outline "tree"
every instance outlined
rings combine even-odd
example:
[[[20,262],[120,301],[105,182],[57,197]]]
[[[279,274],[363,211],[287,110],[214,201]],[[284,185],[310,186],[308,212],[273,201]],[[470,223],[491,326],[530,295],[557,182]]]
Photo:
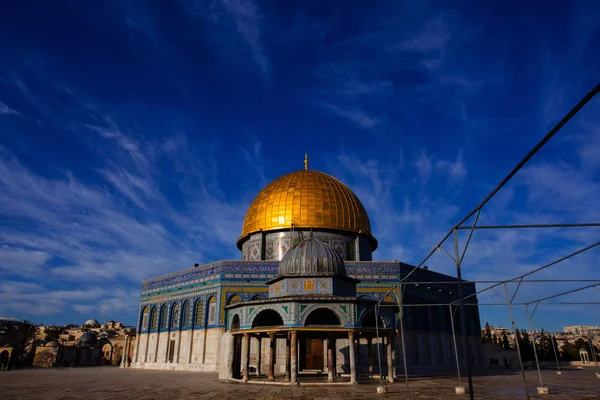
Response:
[[[495,344],[499,344],[499,340],[497,335],[496,334],[495,332],[492,337],[492,342]]]
[[[521,354],[523,361],[530,361],[534,359],[534,353],[531,341],[528,333],[524,330],[519,331],[517,330],[518,341],[520,350],[521,350]]]
[[[32,352],[37,326],[28,320],[7,323],[2,329],[2,337],[0,341],[2,345],[8,345],[13,347],[13,354],[11,358],[17,363],[22,363]]]
[[[488,322],[486,322],[484,329],[482,333],[483,334],[482,341],[484,343],[492,343],[492,337],[491,330],[490,326]]]
[[[507,350],[511,348],[506,331],[503,331],[502,342],[502,348]]]
[[[566,361],[574,361],[579,359],[579,348],[574,345],[567,340],[566,339],[560,353],[561,357],[561,360]]]
[[[542,329],[540,333],[539,341],[537,344],[538,356],[541,361],[548,361],[554,358],[551,339],[547,332]]]
[[[45,330],[45,335],[44,339],[46,342],[55,341],[59,339],[61,333],[62,333],[60,328],[56,327],[50,327]]]

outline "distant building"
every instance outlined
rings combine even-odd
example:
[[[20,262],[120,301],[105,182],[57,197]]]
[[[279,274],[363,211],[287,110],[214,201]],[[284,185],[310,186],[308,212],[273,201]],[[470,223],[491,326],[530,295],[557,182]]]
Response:
[[[35,358],[34,366],[43,367],[60,366],[91,365],[108,364],[117,365],[121,363],[125,347],[133,345],[135,328],[125,326],[122,322],[112,321],[102,324],[94,319],[90,319],[81,325],[70,324],[62,327],[50,326],[40,326],[37,332],[37,340],[46,345],[37,348]],[[57,339],[46,343],[47,338],[46,334],[53,329],[61,329]],[[130,350],[127,354],[133,354]]]
[[[572,335],[587,336],[585,337],[591,336],[600,335],[600,326],[585,326],[578,325],[574,326],[568,326],[564,327],[564,332],[568,334]]]

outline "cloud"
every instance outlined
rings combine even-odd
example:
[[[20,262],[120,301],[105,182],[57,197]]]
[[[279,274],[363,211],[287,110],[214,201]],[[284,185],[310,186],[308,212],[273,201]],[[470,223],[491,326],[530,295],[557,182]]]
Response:
[[[260,70],[264,78],[268,79],[269,75],[270,65],[269,58],[262,43],[261,34],[261,23],[263,16],[258,4],[253,0],[214,0],[206,1],[184,0],[182,2],[186,12],[191,18],[199,18],[216,26],[227,29],[234,28],[236,33],[242,40],[249,50],[255,64]],[[222,37],[214,40],[220,46],[219,50],[222,51],[223,45]],[[236,57],[239,56],[239,52],[234,50]]]
[[[242,148],[241,150],[248,165],[254,170],[255,170],[259,178],[259,187],[262,189],[269,183],[265,175],[264,167],[264,163],[262,151],[262,143],[255,136],[251,136],[253,143],[252,147],[252,151]]]
[[[454,161],[443,159],[435,159],[435,155],[427,155],[426,151],[421,151],[414,162],[414,166],[417,172],[417,176],[416,180],[422,185],[426,185],[430,182],[433,172],[448,179],[448,184],[456,184],[462,182],[465,178],[467,174],[467,170],[462,158],[462,151],[459,151],[457,156]]]
[[[374,128],[378,125],[380,121],[376,118],[369,115],[365,112],[359,109],[348,109],[338,106],[331,104],[325,103],[321,103],[320,106],[325,109],[331,112],[335,115],[342,117],[347,120],[351,122],[357,126],[364,129],[370,129]]]
[[[464,180],[467,174],[467,170],[464,164],[462,155],[462,151],[459,151],[456,160],[452,161],[444,160],[437,160],[435,164],[435,169],[440,172],[446,174],[449,178],[449,183],[456,183],[460,182]]]
[[[14,248],[4,245],[0,245],[0,269],[5,273],[12,273],[24,276],[34,276],[42,273],[44,265],[50,260],[52,256],[46,252],[31,250],[20,248]]]
[[[20,113],[10,107],[6,104],[4,102],[0,101],[0,115],[13,115],[18,116],[21,114]]]
[[[447,43],[452,37],[448,24],[444,16],[439,15],[425,22],[424,27],[416,35],[411,35],[407,38],[402,40],[398,44],[391,46],[391,49],[406,52],[416,51],[417,52],[443,52]]]
[[[43,176],[25,167],[8,149],[0,147],[0,215],[11,223],[0,228],[0,268],[5,276],[20,276],[29,281],[42,276],[46,286],[45,290],[32,286],[15,292],[7,290],[0,294],[8,303],[0,311],[17,315],[63,315],[70,309],[82,313],[90,310],[90,303],[127,318],[139,300],[139,284],[143,279],[191,267],[196,262],[209,262],[224,254],[230,254],[227,258],[239,258],[234,244],[239,234],[247,205],[244,199],[227,202],[213,179],[216,171],[210,157],[202,157],[203,153],[212,151],[212,144],[199,149],[180,132],[164,141],[139,141],[118,121],[96,105],[92,107],[82,101],[81,114],[92,115],[94,126],[79,119],[70,123],[67,130],[82,137],[92,150],[100,156],[101,164],[91,170],[97,173],[93,181],[80,180],[78,171],[63,171],[50,177]],[[178,171],[178,191],[168,193],[172,202],[176,193],[181,193],[174,206],[168,201],[158,176],[164,171]],[[124,289],[103,291],[112,281],[125,285]],[[84,291],[65,291],[62,286],[75,284]],[[253,156],[261,158],[260,142],[256,141]],[[163,171],[158,171],[159,163]]]
[[[425,152],[421,151],[417,160],[415,160],[414,164],[417,171],[418,176],[419,180],[422,184],[427,184],[430,179],[432,174],[433,168],[432,156],[427,156]]]
[[[262,17],[259,7],[254,0],[219,0],[223,7],[229,12],[235,23],[237,31],[249,47],[252,53],[254,60],[266,76],[268,74],[269,66],[268,60],[262,47],[260,41],[260,21]]]

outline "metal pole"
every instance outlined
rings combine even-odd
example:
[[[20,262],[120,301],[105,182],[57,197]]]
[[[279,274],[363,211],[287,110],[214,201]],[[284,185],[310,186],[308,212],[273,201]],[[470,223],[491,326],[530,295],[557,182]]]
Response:
[[[479,205],[478,205],[461,220],[449,231],[445,235],[442,239],[416,267],[406,275],[405,280],[417,269],[423,265],[436,251],[452,234],[454,230],[465,222],[478,211],[483,208],[486,203],[531,159],[552,137],[590,101],[600,92],[600,83],[597,83],[592,90],[583,97],[545,136],[511,171],[484,199]]]
[[[556,224],[528,224],[506,225],[481,225],[476,227],[468,226],[457,226],[456,228],[460,230],[475,229],[519,229],[542,228],[557,228],[580,227],[596,227],[600,226],[600,223],[558,223]]]
[[[594,357],[595,366],[598,367],[598,362],[596,357],[594,345],[591,339],[591,337],[588,337],[589,345],[590,343],[590,348],[592,355],[593,359]]]
[[[403,359],[404,371],[405,380],[407,395],[407,399],[410,400],[410,391],[409,384],[407,367],[406,350],[404,333],[403,324],[403,318],[404,314],[403,309],[403,302],[404,290],[400,284],[401,295],[398,302],[400,309],[401,314],[399,319],[400,321],[401,339]]]
[[[506,291],[507,303],[508,307],[512,326],[515,337],[515,342],[518,353],[522,377],[524,384],[526,399],[530,399],[528,390],[527,386],[527,382],[525,374],[521,352],[519,344],[518,335],[514,318],[511,304],[510,297],[506,283],[504,283],[505,293]]]
[[[460,317],[462,334],[463,344],[465,349],[466,361],[468,384],[468,388],[470,400],[474,400],[471,365],[471,354],[467,334],[468,334],[466,320],[462,284],[460,255],[459,255],[457,230],[454,228],[454,244],[456,259],[458,286],[458,291],[460,303]]]
[[[552,334],[551,339],[554,353],[557,365],[557,368],[558,372],[561,372],[559,362],[558,356],[555,343],[555,336],[553,335]]]
[[[532,339],[534,351],[534,355],[540,383],[540,387],[543,387],[542,375],[541,374],[537,352],[537,349],[535,337],[532,338]],[[529,322],[530,330],[533,336],[533,329],[531,319],[531,317],[528,310],[528,305],[526,305],[525,308],[527,316]]]
[[[598,242],[580,249],[570,254],[540,267],[533,269],[528,272],[517,277],[500,282],[480,290],[475,293],[466,296],[467,299],[499,286],[507,282],[514,282],[528,276],[557,264],[600,245],[600,240]],[[544,300],[545,299],[538,299],[531,302],[531,303]]]
[[[460,366],[459,362],[458,351],[455,332],[454,321],[454,317],[451,304],[448,304],[449,308],[451,325],[452,329],[452,333],[454,346],[455,354],[457,369],[459,386],[462,386],[461,379]]]
[[[378,363],[379,367],[380,382],[380,386],[384,387],[383,386],[383,382],[382,367],[381,362],[380,345],[379,328],[378,330],[379,320],[379,316],[378,312],[379,308],[380,307],[376,306],[375,309],[376,326],[377,348]]]

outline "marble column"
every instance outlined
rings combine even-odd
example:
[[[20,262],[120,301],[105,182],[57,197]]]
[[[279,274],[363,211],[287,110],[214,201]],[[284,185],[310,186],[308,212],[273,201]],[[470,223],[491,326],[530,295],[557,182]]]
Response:
[[[130,367],[130,355],[131,345],[133,338],[133,336],[127,336],[126,339],[126,348],[123,350],[127,350],[125,352],[124,363],[125,361],[125,367]]]
[[[273,380],[274,378],[275,356],[276,334],[275,332],[269,332],[269,339],[270,341],[269,352],[268,380]]]
[[[122,357],[120,365],[121,368],[124,368],[126,365],[126,355],[127,343],[129,338],[127,335],[125,338],[125,343],[123,348]]]
[[[373,353],[373,345],[372,347],[373,338],[367,338],[368,361],[368,369],[369,377],[372,378],[373,376],[373,358],[374,354]]]
[[[256,371],[256,375],[260,377],[261,372],[262,354],[262,338],[259,333],[259,335],[257,338],[258,341],[257,346],[257,354]]]
[[[285,371],[285,377],[284,382],[289,382],[290,380],[290,365],[291,351],[290,340],[289,335],[286,339],[286,350]]]
[[[392,347],[392,335],[391,333],[387,335],[386,346],[387,359],[388,367],[388,379],[391,383],[392,382],[394,381],[393,368]]]
[[[233,379],[234,377],[234,370],[235,348],[236,336],[232,334],[227,357],[228,379]]]
[[[248,333],[244,333],[243,336],[242,347],[241,352],[242,350],[241,360],[243,372],[243,376],[242,378],[243,382],[247,382],[249,378],[249,366],[250,356],[249,358],[250,350],[250,343],[249,341],[250,337]]]
[[[330,334],[327,339],[327,358],[328,378],[328,382],[334,382],[335,378],[335,371],[334,373],[335,365],[335,359],[334,361],[335,353],[335,338]]]
[[[356,361],[355,348],[356,344],[355,342],[354,331],[349,331],[348,335],[349,341],[349,351],[350,373],[350,383],[355,385],[356,381]]]
[[[290,380],[291,384],[298,384],[297,375],[298,366],[297,359],[298,355],[297,346],[297,331],[291,331],[290,358]]]

